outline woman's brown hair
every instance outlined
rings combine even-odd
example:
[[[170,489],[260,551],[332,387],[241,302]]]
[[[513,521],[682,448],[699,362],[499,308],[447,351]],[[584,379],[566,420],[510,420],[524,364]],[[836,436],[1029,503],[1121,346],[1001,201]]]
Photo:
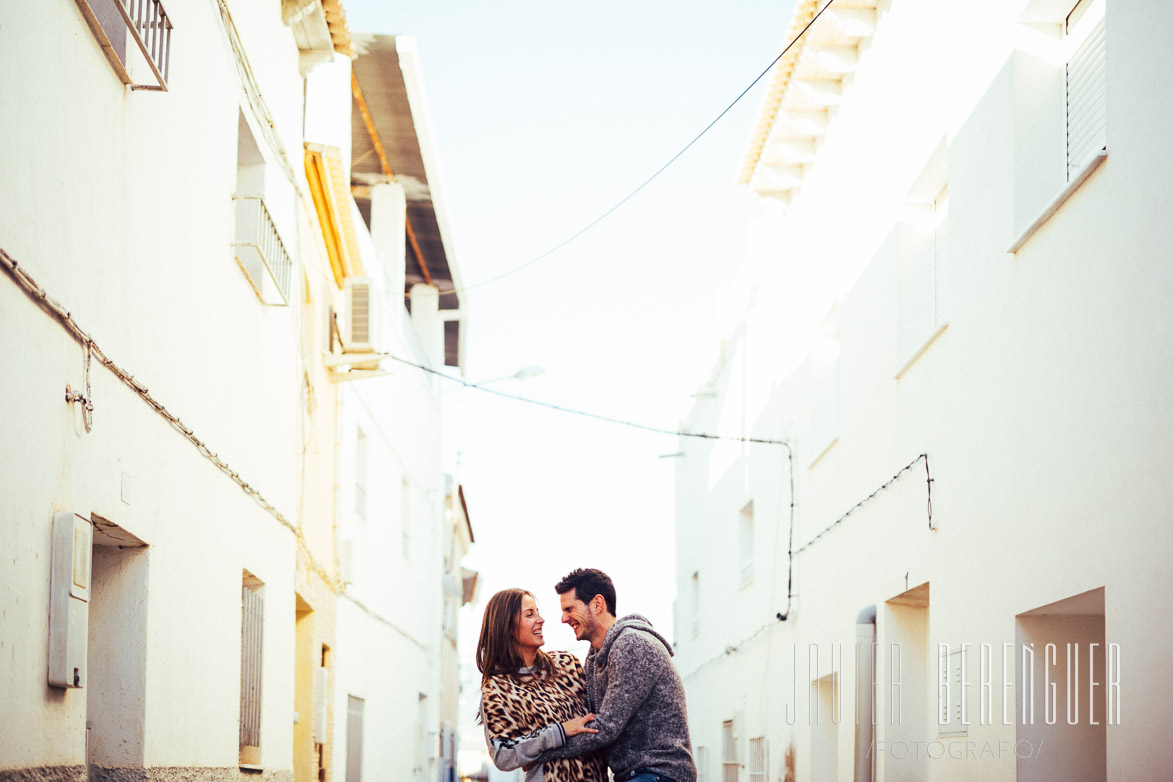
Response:
[[[517,645],[517,632],[519,626],[522,602],[525,596],[533,597],[532,593],[518,588],[509,588],[494,594],[486,605],[476,652],[476,660],[478,668],[482,674],[482,684],[494,675],[503,674],[516,676],[525,663]],[[541,677],[553,676],[555,669],[548,655],[538,648],[536,655],[533,673]]]

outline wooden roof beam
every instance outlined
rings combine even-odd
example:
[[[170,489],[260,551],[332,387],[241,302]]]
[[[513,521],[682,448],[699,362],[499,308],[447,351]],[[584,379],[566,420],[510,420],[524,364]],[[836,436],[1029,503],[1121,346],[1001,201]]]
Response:
[[[365,100],[355,73],[352,69],[351,78],[352,94],[363,118],[366,129],[376,152],[384,175],[394,180],[395,176]],[[407,238],[427,284],[434,285],[431,273],[421,250],[409,217],[405,213],[405,225]]]

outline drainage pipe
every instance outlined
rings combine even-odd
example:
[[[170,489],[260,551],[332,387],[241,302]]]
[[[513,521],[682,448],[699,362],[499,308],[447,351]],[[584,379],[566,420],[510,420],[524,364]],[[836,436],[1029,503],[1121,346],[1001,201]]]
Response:
[[[855,759],[854,782],[874,782],[875,776],[874,730],[875,654],[876,626],[876,605],[870,605],[861,610],[856,621],[855,744]]]

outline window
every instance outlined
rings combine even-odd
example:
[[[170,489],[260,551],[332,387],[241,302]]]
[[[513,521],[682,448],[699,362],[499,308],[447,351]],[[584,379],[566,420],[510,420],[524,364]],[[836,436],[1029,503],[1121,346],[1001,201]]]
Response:
[[[899,365],[894,377],[901,378],[946,327],[939,300],[938,274],[947,255],[948,201],[948,144],[943,138],[929,158],[906,195],[897,232],[897,357]]]
[[[1069,13],[1064,22],[1064,41],[1066,57],[1066,97],[1067,177],[1069,181],[1079,174],[1106,145],[1105,135],[1106,117],[1105,48],[1105,0],[1080,0]]]
[[[734,731],[734,724],[732,720],[727,720],[722,723],[723,751],[723,782],[738,782],[738,768],[736,739]]]
[[[346,759],[345,782],[362,782],[362,765],[364,716],[365,700],[349,694],[347,712]]]
[[[699,571],[693,573],[690,580],[690,608],[691,612],[690,631],[691,638],[698,638],[700,625],[700,602]]]
[[[707,747],[699,746],[695,748],[695,761],[697,769],[697,782],[708,782],[708,752]]]
[[[750,782],[766,782],[766,743],[764,737],[757,737],[750,740],[749,765],[749,774]]]
[[[431,750],[433,733],[428,731],[426,726],[431,724],[428,702],[428,696],[424,693],[420,693],[417,726],[417,737],[415,751],[415,760],[413,772],[414,777],[417,782],[429,781],[435,777],[431,772],[436,760]]]
[[[78,0],[78,6],[112,67],[122,82],[137,90],[166,91],[169,72],[169,61],[172,24],[159,0],[147,0],[143,2],[119,2]]]
[[[242,593],[241,691],[240,704],[239,763],[247,765],[258,765],[260,760],[263,652],[263,631],[264,617],[263,586],[261,582],[246,571],[243,578]]]
[[[242,110],[238,116],[238,139],[236,191],[233,197],[235,205],[235,235],[233,245],[236,261],[261,302],[268,305],[285,306],[289,301],[292,279],[292,263],[266,202],[266,167],[264,155]]]
[[[740,549],[740,586],[744,587],[752,583],[754,575],[754,525],[753,502],[751,501],[742,508],[740,515],[739,531]]]
[[[1041,226],[1047,223],[1107,158],[1107,105],[1105,16],[1107,0],[1030,0],[1020,21],[1026,30],[1016,60],[1014,214],[1018,235],[1007,250],[1016,254]],[[1063,148],[1063,159],[1056,154]]]

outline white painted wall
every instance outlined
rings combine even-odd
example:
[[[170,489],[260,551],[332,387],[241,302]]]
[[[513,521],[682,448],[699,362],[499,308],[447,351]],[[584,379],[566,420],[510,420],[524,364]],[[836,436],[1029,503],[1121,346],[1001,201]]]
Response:
[[[340,382],[338,418],[339,467],[337,532],[345,560],[346,598],[340,599],[337,635],[335,714],[345,714],[348,695],[364,698],[363,776],[369,779],[437,779],[440,718],[443,565],[444,485],[441,457],[440,381],[409,366],[385,359],[380,368],[388,375]],[[354,210],[364,274],[374,281],[383,340],[378,349],[420,364],[429,363],[399,288],[388,288],[385,280],[403,279],[403,242],[375,244],[360,215]],[[365,437],[367,460],[365,518],[356,509],[358,431]],[[347,748],[345,721],[336,720],[333,750],[336,773],[345,773]],[[332,81],[332,89],[350,91],[350,83],[339,78]],[[322,81],[317,98],[330,103]]]
[[[853,683],[855,618],[864,606],[877,605],[879,643],[912,637],[897,628],[884,602],[928,581],[928,643],[1014,643],[1018,613],[1104,586],[1106,639],[1122,645],[1125,723],[1106,729],[1107,778],[1149,778],[1168,766],[1171,686],[1162,669],[1173,583],[1163,560],[1170,545],[1168,473],[1173,416],[1163,397],[1170,375],[1170,230],[1162,210],[1171,197],[1167,140],[1173,125],[1173,103],[1149,84],[1172,64],[1155,31],[1171,22],[1167,3],[1107,4],[1108,160],[1014,256],[1005,252],[1020,231],[1063,188],[1062,142],[1037,115],[1062,106],[1052,91],[1060,64],[1042,62],[1023,45],[1022,2],[987,3],[978,15],[965,3],[892,0],[797,199],[776,227],[779,244],[745,265],[742,302],[756,283],[756,303],[723,328],[727,352],[710,385],[718,397],[697,402],[686,424],[694,430],[741,434],[790,440],[794,450],[797,549],[923,452],[932,460],[935,533],[927,524],[924,465],[914,468],[794,559],[793,603],[785,624],[774,617],[787,606],[788,469],[783,448],[684,442],[677,483],[677,663],[687,686],[693,743],[708,748],[710,780],[720,775],[722,720],[739,719],[743,764],[750,736],[768,737],[770,780],[782,776],[785,750],[793,744],[799,779],[820,774],[810,761],[816,736],[806,716],[809,644],[819,644],[826,676],[829,645],[842,642],[846,682]],[[917,238],[896,220],[909,190],[945,137],[949,191],[947,245],[936,270],[938,315],[949,326],[899,378],[894,377],[910,356],[899,348],[902,267]],[[1017,760],[1003,749],[997,758],[934,759],[925,764],[931,779],[1014,779]],[[757,557],[753,584],[738,585],[738,511],[754,501]],[[1011,725],[972,725],[962,741],[1013,743],[1024,736]],[[838,729],[838,779],[849,779],[854,762],[850,722]],[[834,404],[833,446],[812,435],[812,420]],[[688,633],[692,573],[700,577],[700,636]],[[816,327],[838,299],[838,340],[817,340]],[[901,727],[924,741],[938,738],[931,698],[928,723]],[[820,387],[818,363],[834,362],[838,382]],[[894,701],[891,690],[880,691],[881,715]],[[877,740],[897,735],[881,720]],[[845,708],[851,714],[854,688],[846,687]]]
[[[169,93],[133,92],[122,87],[72,1],[5,6],[0,12],[0,71],[15,76],[0,83],[0,106],[7,120],[0,131],[0,246],[75,317],[114,362],[127,370],[290,520],[297,521],[300,385],[297,308],[262,307],[233,259],[232,197],[236,176],[237,127],[244,96],[215,2],[167,2],[174,27]],[[64,403],[64,387],[83,384],[83,349],[4,274],[0,284],[0,397],[8,413],[0,417],[0,491],[7,566],[0,570],[0,644],[5,662],[0,673],[0,770],[84,765],[88,690],[62,692],[45,684],[49,529],[55,509],[99,514],[148,544],[136,557],[135,583],[112,576],[94,585],[112,592],[94,618],[107,626],[123,621],[134,652],[118,656],[117,634],[101,636],[96,676],[146,678],[126,726],[129,745],[95,747],[110,762],[132,761],[149,767],[228,768],[237,766],[242,574],[246,569],[263,581],[266,604],[262,765],[278,776],[291,774],[294,537],[96,360],[91,368],[94,431],[85,434],[77,408]],[[302,87],[295,46],[276,5],[230,4],[257,77],[299,181]],[[299,219],[306,207],[278,166],[278,152],[264,144],[273,216],[296,258]]]
[[[345,382],[341,396],[339,441],[341,458],[339,536],[351,553],[347,593],[370,612],[343,598],[339,606],[336,709],[344,709],[348,694],[365,698],[366,735],[372,739],[364,742],[363,774],[368,778],[433,779],[438,745],[440,678],[439,662],[442,626],[444,487],[440,453],[440,411],[438,381],[410,367],[387,362],[388,376]],[[385,351],[422,363],[426,362],[400,297],[380,291]],[[366,520],[360,518],[355,509],[356,441],[360,428],[367,440]],[[336,723],[335,768],[346,768],[346,744],[342,723]],[[375,280],[382,280],[381,266],[373,253],[364,253],[364,267]],[[364,225],[359,224],[363,248],[371,247]]]

